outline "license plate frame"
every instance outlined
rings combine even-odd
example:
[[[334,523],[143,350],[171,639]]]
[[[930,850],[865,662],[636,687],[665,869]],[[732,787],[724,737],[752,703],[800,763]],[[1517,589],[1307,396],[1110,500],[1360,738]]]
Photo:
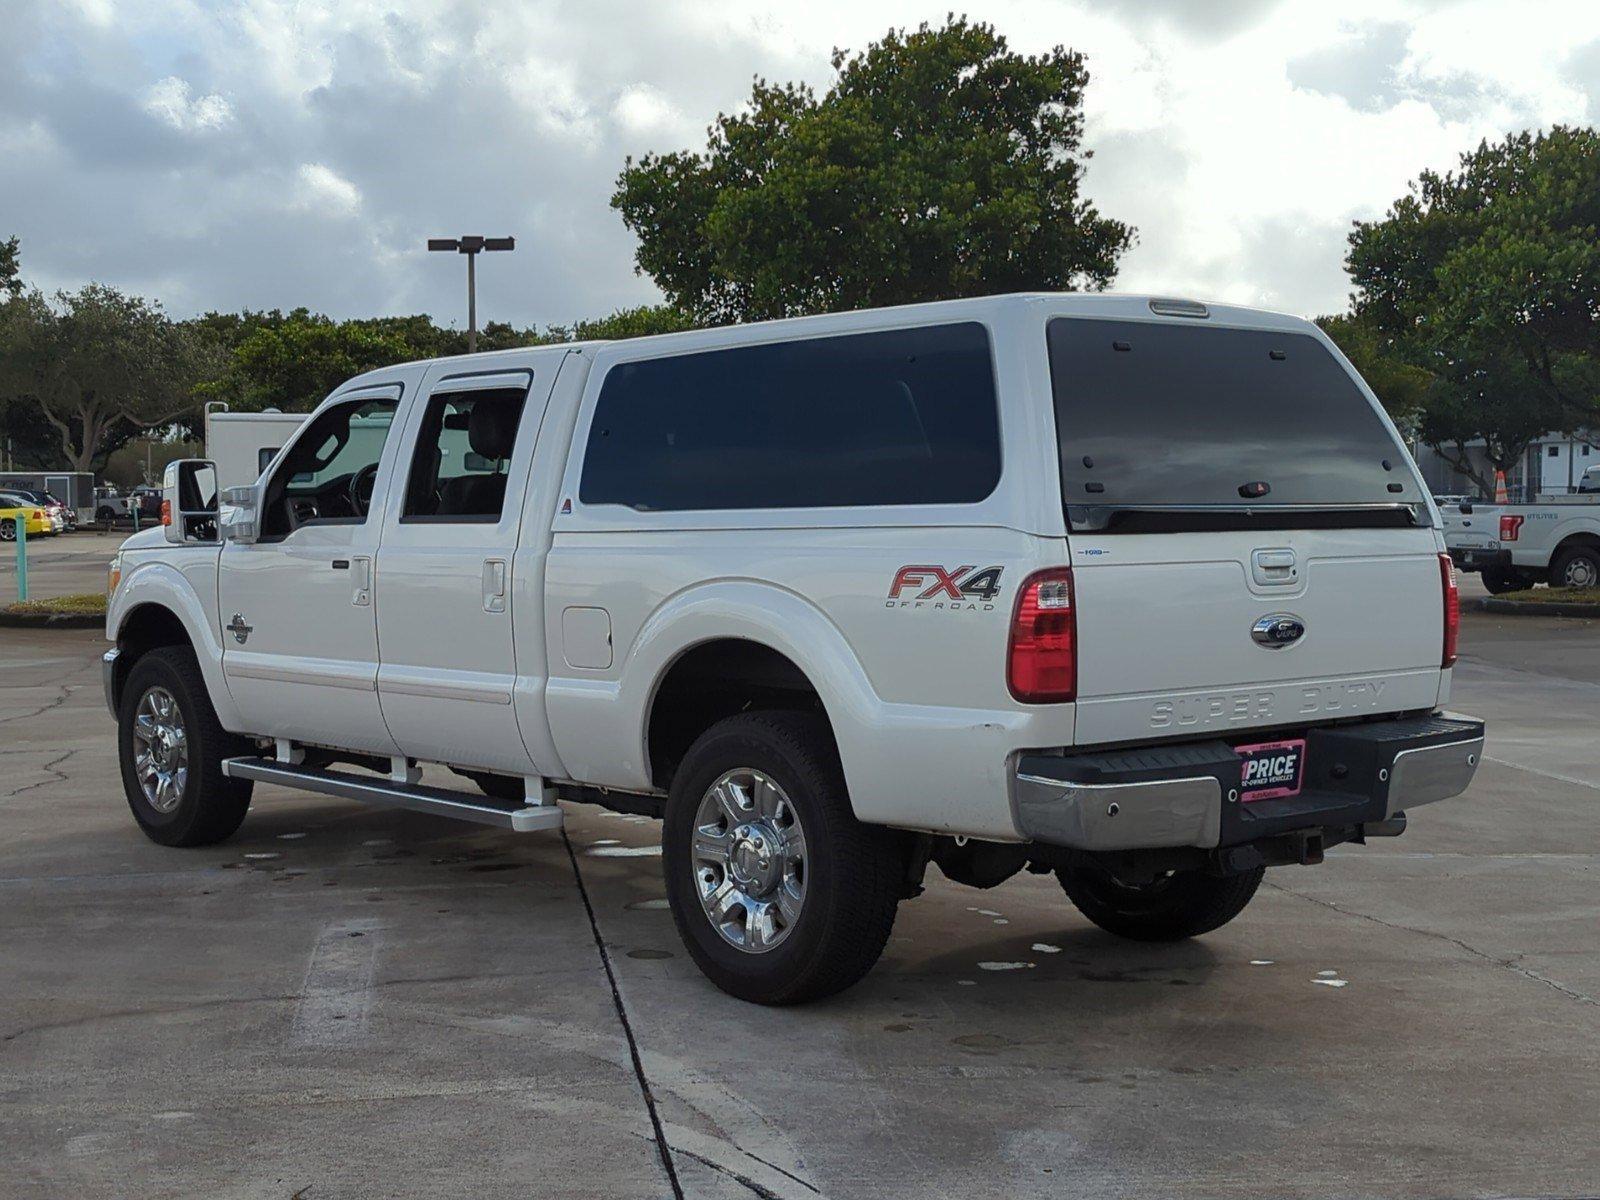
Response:
[[[1303,788],[1307,751],[1305,737],[1234,746],[1235,752],[1241,757],[1239,796],[1241,804],[1297,796]]]

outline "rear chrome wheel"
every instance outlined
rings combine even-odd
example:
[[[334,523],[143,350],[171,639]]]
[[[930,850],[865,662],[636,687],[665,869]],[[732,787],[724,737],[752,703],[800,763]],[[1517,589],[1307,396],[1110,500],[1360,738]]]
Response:
[[[906,886],[906,851],[900,835],[855,819],[830,728],[821,714],[755,710],[719,721],[695,740],[674,773],[663,824],[663,871],[668,903],[684,946],[704,974],[727,993],[761,1004],[795,1004],[833,994],[861,979],[882,953]]]
[[[187,734],[181,710],[172,694],[165,687],[155,686],[146,690],[139,701],[135,713],[133,732],[135,772],[146,800],[157,813],[171,813],[182,800],[189,774]]]
[[[759,955],[782,944],[798,922],[806,897],[806,840],[800,817],[784,790],[768,776],[754,768],[740,767],[723,774],[704,792],[696,814],[691,853],[702,911],[724,941],[742,951]]]

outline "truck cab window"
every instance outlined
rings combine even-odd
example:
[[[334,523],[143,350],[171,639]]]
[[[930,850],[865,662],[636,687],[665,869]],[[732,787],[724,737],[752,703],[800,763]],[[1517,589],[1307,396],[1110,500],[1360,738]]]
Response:
[[[430,397],[416,442],[402,520],[439,523],[494,522],[502,517],[508,471],[527,392],[519,387],[470,391],[437,393]]]
[[[355,401],[331,407],[307,424],[268,483],[263,508],[263,540],[278,540],[304,524],[361,524],[366,520],[380,458],[390,430],[397,404],[393,399]]]

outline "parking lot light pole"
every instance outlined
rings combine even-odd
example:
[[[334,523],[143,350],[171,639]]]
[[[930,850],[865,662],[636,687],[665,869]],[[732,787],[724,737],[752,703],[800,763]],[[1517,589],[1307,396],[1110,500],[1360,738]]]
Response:
[[[477,347],[477,331],[475,285],[475,261],[477,254],[483,251],[510,251],[515,249],[514,237],[486,237],[477,235],[449,239],[428,239],[428,251],[446,251],[459,253],[467,257],[468,302],[469,316],[468,344],[469,352],[475,352]]]

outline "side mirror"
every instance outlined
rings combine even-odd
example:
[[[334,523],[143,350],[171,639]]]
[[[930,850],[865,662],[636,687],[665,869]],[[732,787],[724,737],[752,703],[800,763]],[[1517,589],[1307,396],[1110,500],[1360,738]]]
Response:
[[[222,495],[222,503],[228,507],[222,522],[222,537],[240,544],[254,544],[258,537],[258,514],[260,502],[257,485],[243,485],[225,489]]]
[[[1459,511],[1465,515],[1471,515],[1474,510],[1472,503],[1469,501],[1463,502],[1459,505]]]
[[[167,541],[175,543],[213,543],[218,541],[218,496],[215,464],[209,460],[185,459],[168,463],[163,476],[161,519]]]

